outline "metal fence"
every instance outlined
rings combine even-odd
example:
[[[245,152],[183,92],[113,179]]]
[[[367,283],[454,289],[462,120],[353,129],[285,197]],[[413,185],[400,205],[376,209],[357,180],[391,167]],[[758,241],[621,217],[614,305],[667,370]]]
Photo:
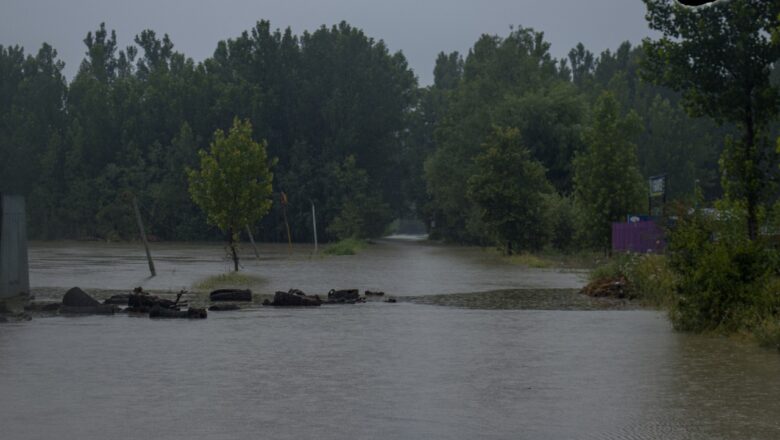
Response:
[[[0,298],[5,298],[29,292],[29,283],[27,245],[25,207],[25,201],[22,196],[6,195],[0,195]]]
[[[655,221],[650,220],[646,221],[623,223],[612,223],[612,250],[618,252],[655,253],[662,253],[666,246],[666,243],[663,229],[657,225]]]

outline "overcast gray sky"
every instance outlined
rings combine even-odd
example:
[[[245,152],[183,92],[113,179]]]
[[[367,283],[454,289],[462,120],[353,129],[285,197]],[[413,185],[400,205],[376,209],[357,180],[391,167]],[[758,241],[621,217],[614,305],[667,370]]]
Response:
[[[435,57],[439,51],[458,51],[465,53],[482,33],[506,36],[510,25],[520,25],[544,31],[554,57],[563,57],[578,41],[594,52],[616,47],[625,39],[635,44],[650,33],[644,19],[644,5],[641,0],[311,0],[223,0],[219,1],[185,0],[2,0],[0,11],[0,45],[22,45],[28,53],[35,53],[43,41],[52,44],[66,63],[66,75],[71,79],[84,55],[83,37],[104,21],[109,29],[116,29],[121,48],[131,43],[134,36],[144,29],[152,29],[161,35],[168,32],[178,51],[199,61],[211,55],[219,40],[234,37],[253,26],[259,19],[269,19],[273,28],[290,26],[295,34],[344,20],[362,29],[371,37],[384,40],[392,51],[402,50],[423,85],[431,83]]]

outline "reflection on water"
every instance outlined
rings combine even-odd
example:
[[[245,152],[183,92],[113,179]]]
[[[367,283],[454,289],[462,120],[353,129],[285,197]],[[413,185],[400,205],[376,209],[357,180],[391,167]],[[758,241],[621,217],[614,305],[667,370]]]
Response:
[[[662,313],[643,311],[577,311],[481,310],[429,306],[405,302],[297,310],[264,308],[210,315],[206,321],[160,321],[125,316],[39,319],[27,324],[5,325],[0,332],[0,437],[12,439],[68,438],[81,439],[159,439],[311,438],[557,439],[566,438],[619,439],[774,439],[780,437],[780,355],[731,341],[683,335],[672,332]]]

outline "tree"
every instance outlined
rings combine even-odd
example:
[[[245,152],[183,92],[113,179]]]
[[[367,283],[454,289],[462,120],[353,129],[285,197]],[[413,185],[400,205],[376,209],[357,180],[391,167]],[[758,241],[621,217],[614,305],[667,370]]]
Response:
[[[529,150],[522,145],[519,129],[513,128],[494,128],[493,134],[483,146],[483,152],[475,158],[476,172],[468,181],[468,195],[480,208],[482,219],[490,230],[490,235],[494,237],[501,246],[505,245],[507,254],[512,255],[513,249],[522,250],[538,250],[546,243],[545,204],[545,194],[553,193],[553,188],[545,176],[545,169],[540,163],[532,158]]]
[[[583,215],[582,223],[584,239],[591,244],[606,249],[610,249],[611,229],[611,222],[620,220],[623,216],[639,209],[644,202],[643,180],[637,165],[636,147],[630,140],[639,130],[638,117],[633,112],[624,118],[619,115],[618,104],[613,95],[605,92],[598,100],[593,111],[593,120],[582,136],[587,149],[574,158],[574,174],[575,198]]]
[[[773,65],[780,57],[780,43],[771,39],[771,33],[777,25],[780,2],[761,0],[736,0],[714,3],[706,7],[694,8],[683,7],[673,0],[644,0],[647,7],[647,18],[651,28],[662,33],[663,37],[656,41],[645,39],[644,44],[646,57],[643,68],[647,78],[683,93],[684,103],[691,116],[708,116],[720,123],[735,123],[740,133],[739,138],[728,141],[720,163],[728,196],[745,201],[747,210],[747,230],[749,239],[755,239],[758,232],[758,211],[766,190],[776,157],[766,137],[768,126],[778,114],[779,89],[769,81]]]
[[[249,121],[241,121],[236,117],[227,136],[222,130],[217,130],[209,152],[200,149],[200,170],[188,170],[190,193],[194,202],[206,213],[208,222],[227,233],[235,271],[238,271],[239,260],[236,245],[240,231],[247,226],[259,221],[270,210],[273,175],[269,168],[276,162],[268,160],[265,142],[258,143],[252,140],[252,127]]]

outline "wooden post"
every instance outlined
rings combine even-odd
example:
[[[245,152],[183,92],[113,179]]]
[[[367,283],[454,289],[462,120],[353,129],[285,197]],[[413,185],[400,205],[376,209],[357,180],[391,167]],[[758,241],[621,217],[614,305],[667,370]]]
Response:
[[[292,253],[291,234],[287,216],[287,208],[288,200],[286,194],[281,191],[280,198],[283,209],[283,215],[287,233],[288,240],[288,244],[289,252]]]
[[[310,200],[311,205],[312,209],[313,232],[314,236],[314,252],[317,253],[318,251],[318,239],[317,234],[316,217],[315,206],[312,200]]]
[[[247,224],[246,226],[246,231],[247,233],[254,250],[255,255],[258,261],[259,259],[260,261],[259,253],[252,234],[251,230]]]
[[[142,220],[138,206],[136,197],[132,196],[132,202],[133,206],[140,233],[145,249],[149,267],[152,277],[156,276],[156,272],[153,260],[150,251]]]

